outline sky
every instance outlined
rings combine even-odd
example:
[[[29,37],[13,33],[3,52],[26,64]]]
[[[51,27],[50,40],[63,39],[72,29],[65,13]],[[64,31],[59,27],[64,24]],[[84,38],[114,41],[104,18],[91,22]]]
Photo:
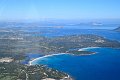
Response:
[[[0,0],[0,20],[20,20],[29,19],[33,20],[50,19],[120,19],[120,0]]]

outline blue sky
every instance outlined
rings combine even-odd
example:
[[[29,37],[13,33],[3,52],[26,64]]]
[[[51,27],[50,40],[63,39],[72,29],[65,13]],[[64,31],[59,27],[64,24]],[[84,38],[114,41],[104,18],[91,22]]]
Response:
[[[0,0],[0,20],[18,20],[29,19],[36,20],[52,18],[53,19],[120,19],[120,0]]]

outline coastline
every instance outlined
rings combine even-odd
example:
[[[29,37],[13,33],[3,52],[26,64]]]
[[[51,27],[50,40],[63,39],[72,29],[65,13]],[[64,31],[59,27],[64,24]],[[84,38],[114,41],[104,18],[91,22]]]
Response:
[[[28,64],[30,65],[34,65],[32,64],[35,60],[36,61],[40,59],[53,56],[57,55],[68,54],[66,53],[58,53],[60,54],[55,54],[47,55],[40,57],[34,59],[29,61]]]
[[[89,49],[100,48],[102,47],[85,47],[87,48],[82,48],[77,51],[85,51]]]
[[[55,54],[45,55],[41,57],[39,57],[29,61],[28,64],[29,65],[34,65],[32,63],[35,61],[39,60],[43,58],[54,56],[57,55],[68,54],[70,53],[57,53],[59,54]],[[86,51],[88,49],[100,48],[102,47],[85,47],[87,48],[82,48],[77,51]],[[98,52],[94,52],[91,54],[80,54],[80,56],[84,56],[96,54]],[[73,55],[74,55],[74,54],[73,53]]]
[[[34,61],[44,58],[53,56],[58,55],[62,55],[67,54],[69,55],[69,53],[57,53],[59,54],[55,54],[45,55],[34,59],[30,61],[29,60],[29,65],[35,65],[34,64]],[[98,48],[96,49],[101,48],[103,47],[85,47],[87,48],[82,48],[79,50],[84,50],[84,51],[88,49],[89,51],[89,49],[93,49]],[[69,74],[66,75],[69,75],[65,77],[66,80],[69,79],[67,80],[71,79],[69,80],[74,80],[73,76],[72,78]],[[84,54],[84,53],[79,56],[82,56],[93,55],[99,52],[94,52],[91,54]],[[74,55],[75,54],[70,54],[70,55]],[[60,56],[58,56],[58,57],[59,57]],[[36,63],[36,62],[35,61],[35,63]],[[67,78],[68,79],[66,79],[66,78]],[[61,78],[61,80],[62,80],[62,79]],[[33,63],[33,64],[32,64],[32,63]]]
[[[28,62],[28,66],[29,64],[30,66],[34,64],[32,64],[33,62],[46,57],[49,57],[57,55],[69,54],[67,53],[58,53],[60,54],[55,54],[47,55],[40,57],[34,59]],[[68,73],[67,76],[60,80],[66,79],[67,80],[74,80]],[[42,80],[44,80],[43,78]],[[49,78],[48,77],[48,79],[49,79]],[[45,78],[45,80],[46,80],[46,79]]]
[[[77,56],[88,56],[96,54],[98,52],[94,52],[90,54],[81,54]],[[73,55],[75,55],[74,53]]]

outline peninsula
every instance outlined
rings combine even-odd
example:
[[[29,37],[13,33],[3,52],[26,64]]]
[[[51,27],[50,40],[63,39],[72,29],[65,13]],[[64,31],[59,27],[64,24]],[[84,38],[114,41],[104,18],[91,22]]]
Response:
[[[116,48],[120,48],[120,43],[117,41],[113,41],[105,38],[98,35],[89,34],[75,35],[60,36],[54,37],[47,37],[39,35],[37,34],[39,33],[31,32],[17,31],[13,31],[11,32],[7,30],[5,32],[4,30],[0,32],[0,71],[0,80],[17,80],[17,79],[21,80],[25,80],[26,78],[30,80],[38,80],[38,78],[41,80],[49,79],[66,80],[72,80],[72,79],[68,74],[49,68],[45,66],[39,65],[25,65],[21,64],[22,61],[26,59],[26,53],[37,53],[42,55],[46,55],[62,53],[67,53],[77,55],[90,55],[95,53],[96,52],[82,51],[78,51],[79,49],[89,47],[103,47]],[[70,50],[73,49],[75,50]]]
[[[119,27],[115,29],[113,30],[119,32],[120,32],[120,27]]]

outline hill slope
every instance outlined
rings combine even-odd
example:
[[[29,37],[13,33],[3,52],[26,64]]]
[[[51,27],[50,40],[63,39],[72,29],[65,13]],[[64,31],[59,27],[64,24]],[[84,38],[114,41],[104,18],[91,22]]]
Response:
[[[120,32],[120,27],[117,28],[113,30],[116,31]]]

